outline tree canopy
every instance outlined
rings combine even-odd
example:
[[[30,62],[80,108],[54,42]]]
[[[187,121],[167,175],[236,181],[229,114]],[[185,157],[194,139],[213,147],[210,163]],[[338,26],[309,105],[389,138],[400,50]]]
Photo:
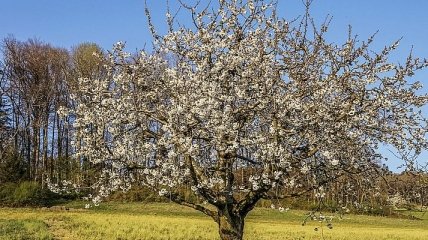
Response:
[[[308,13],[298,21],[288,22],[277,15],[274,4],[256,0],[219,0],[217,10],[208,7],[182,5],[193,19],[193,27],[176,26],[174,16],[168,13],[169,32],[160,36],[150,22],[154,40],[153,52],[142,51],[136,56],[124,51],[124,43],[118,42],[108,57],[105,75],[80,78],[78,84],[81,95],[75,98],[77,109],[61,111],[75,117],[77,155],[103,167],[103,173],[96,185],[102,197],[117,189],[127,189],[133,184],[145,185],[176,202],[199,210],[211,217],[219,224],[219,232],[222,239],[242,239],[244,218],[260,199],[291,197],[315,189],[343,175],[362,172],[378,168],[382,157],[377,151],[381,144],[389,144],[401,151],[419,152],[427,147],[426,132],[426,120],[419,108],[427,104],[428,96],[417,94],[422,84],[407,80],[418,70],[426,67],[428,62],[410,55],[401,65],[388,61],[389,54],[398,47],[398,41],[377,52],[373,52],[370,45],[375,37],[360,42],[350,31],[347,41],[339,44],[328,42],[325,37],[329,27],[328,22],[317,26]],[[187,186],[214,209],[192,200],[186,199],[181,190]],[[289,188],[292,193],[287,196],[276,194],[276,189]],[[151,18],[147,9],[149,23]]]

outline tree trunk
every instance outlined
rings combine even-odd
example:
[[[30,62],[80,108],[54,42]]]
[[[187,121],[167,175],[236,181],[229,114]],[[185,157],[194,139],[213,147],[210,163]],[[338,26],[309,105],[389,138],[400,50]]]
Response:
[[[63,140],[63,125],[61,120],[59,116],[57,119],[57,162],[56,166],[57,172],[57,176],[56,180],[58,184],[62,179],[62,175],[64,170],[63,159],[63,150],[62,152],[63,146],[62,142]]]
[[[30,131],[29,124],[27,125],[27,129],[25,132],[26,137],[25,135],[26,143],[25,141],[26,155],[27,161],[29,169],[28,170],[28,180],[34,180],[34,169],[35,167],[33,159],[31,153],[31,135]]]
[[[242,240],[243,236],[244,224],[244,220],[245,216],[240,216],[236,214],[232,213],[231,209],[218,210],[218,218],[219,230],[220,238],[223,240]]]
[[[55,139],[56,123],[56,119],[57,115],[58,114],[54,113],[54,117],[52,123],[52,129],[51,146],[51,150],[49,171],[49,178],[50,178],[52,182],[52,180],[54,176],[54,167],[55,151]]]
[[[48,140],[49,116],[48,118],[49,114],[48,111],[46,114],[48,115],[45,122],[42,130],[43,138],[43,168],[42,181],[43,183],[46,178],[48,173],[49,166],[48,163]]]
[[[39,163],[40,158],[39,153],[40,153],[39,148],[40,150],[40,129],[38,128],[38,124],[34,125],[33,126],[33,139],[32,144],[33,150],[32,148],[33,154],[32,158],[33,156],[34,167],[33,172],[34,170],[34,176],[33,180],[37,182],[41,181],[40,180],[40,161]]]

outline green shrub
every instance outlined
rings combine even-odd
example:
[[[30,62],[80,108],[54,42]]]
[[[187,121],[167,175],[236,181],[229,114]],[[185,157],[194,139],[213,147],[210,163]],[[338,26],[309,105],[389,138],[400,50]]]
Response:
[[[114,193],[108,197],[108,200],[112,201],[129,202],[163,202],[167,200],[165,198],[160,196],[149,189],[145,187],[133,186],[130,190],[126,192],[118,191]]]
[[[167,197],[161,196],[157,192],[153,192],[152,190],[147,187],[143,186],[132,186],[131,189],[125,192],[121,191],[117,191],[110,195],[107,199],[108,201],[127,202],[147,202],[145,203],[154,202],[170,202]],[[202,200],[197,197],[190,189],[185,188],[181,188],[176,190],[188,201],[197,202],[202,203]]]
[[[44,198],[42,188],[35,182],[21,182],[15,190],[13,194],[13,202],[19,205],[31,205],[39,201]]]
[[[16,155],[12,149],[8,149],[1,155],[0,156],[0,185],[6,183],[16,183],[25,180],[27,176],[27,170],[25,161],[20,156]]]
[[[53,193],[47,189],[42,188],[41,185],[36,182],[25,181],[20,183],[5,183],[0,186],[0,205],[16,207],[21,206],[45,206],[50,205],[53,201],[58,199],[58,195]]]
[[[16,183],[12,183],[8,182],[0,185],[0,203],[6,203],[12,201],[14,192],[17,187],[17,185]]]

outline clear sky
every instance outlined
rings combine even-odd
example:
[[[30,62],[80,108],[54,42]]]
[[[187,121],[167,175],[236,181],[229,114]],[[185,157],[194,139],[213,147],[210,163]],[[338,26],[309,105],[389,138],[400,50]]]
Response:
[[[129,50],[142,49],[145,45],[150,46],[151,40],[144,12],[144,0],[0,0],[0,40],[12,34],[19,40],[26,40],[30,38],[36,38],[60,47],[69,48],[83,42],[95,42],[105,49],[110,49],[113,44],[118,41],[125,41]],[[428,1],[423,0],[315,0],[312,6],[312,14],[316,21],[321,22],[329,13],[333,18],[328,37],[332,41],[339,43],[343,42],[347,35],[348,25],[352,25],[354,33],[359,35],[361,40],[365,39],[378,30],[380,30],[373,46],[373,50],[379,50],[382,46],[387,45],[403,36],[400,47],[393,57],[393,62],[403,62],[412,45],[414,55],[428,58]],[[287,19],[292,19],[302,14],[304,8],[301,0],[278,0],[279,14]],[[147,0],[155,24],[162,31],[165,26],[165,12],[166,0]],[[417,79],[423,83],[428,90],[428,70],[415,75]],[[170,0],[171,9],[177,9],[178,0]],[[398,165],[397,160],[392,160],[387,164],[393,169]],[[182,17],[181,22],[185,24],[189,22],[188,18]],[[191,3],[195,0],[182,0]],[[428,158],[428,153],[423,155]]]

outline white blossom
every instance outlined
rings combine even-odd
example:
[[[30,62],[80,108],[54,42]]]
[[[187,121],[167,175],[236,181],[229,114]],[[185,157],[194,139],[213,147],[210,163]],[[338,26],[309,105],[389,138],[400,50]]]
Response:
[[[200,198],[215,206],[223,206],[231,202],[246,210],[266,193],[274,193],[273,188],[280,187],[299,192],[303,188],[311,189],[344,173],[364,171],[375,166],[382,159],[378,154],[378,145],[385,143],[400,149],[409,149],[419,152],[428,146],[425,136],[427,123],[422,113],[414,110],[426,105],[428,97],[419,94],[420,83],[411,84],[407,79],[417,70],[426,67],[428,63],[409,60],[401,67],[388,62],[388,56],[395,46],[379,53],[373,53],[367,41],[357,42],[351,38],[344,44],[329,43],[322,37],[312,37],[299,27],[278,18],[272,11],[273,6],[262,1],[249,1],[248,5],[233,1],[219,1],[219,9],[197,13],[197,9],[187,8],[195,13],[195,28],[171,27],[167,34],[156,38],[153,51],[143,51],[132,58],[124,49],[124,43],[118,42],[108,56],[104,76],[92,79],[78,79],[78,94],[73,94],[76,108],[68,111],[75,115],[76,155],[106,167],[95,187],[101,197],[119,189],[129,189],[131,184],[146,185],[177,202],[182,202],[180,189],[189,189]],[[326,194],[319,189],[315,195],[322,199]],[[242,26],[244,18],[249,19],[246,28]],[[68,114],[67,110],[61,109],[61,114]],[[233,194],[240,191],[248,194]],[[196,206],[194,201],[187,206]]]

